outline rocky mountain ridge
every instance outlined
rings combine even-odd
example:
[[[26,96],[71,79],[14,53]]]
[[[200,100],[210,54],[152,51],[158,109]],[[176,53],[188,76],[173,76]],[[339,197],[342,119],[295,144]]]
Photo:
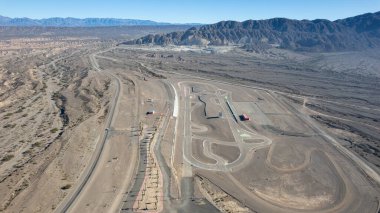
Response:
[[[295,20],[283,18],[276,18],[264,20],[248,20],[243,22],[231,21],[222,21],[215,24],[193,27],[185,31],[174,32],[165,34],[148,35],[135,40],[125,42],[124,44],[144,44],[167,45],[239,45],[244,47],[249,50],[277,47],[287,49],[303,51],[334,51],[357,50],[380,47],[380,12],[375,13],[369,13],[349,18],[332,21],[321,19],[311,20]]]

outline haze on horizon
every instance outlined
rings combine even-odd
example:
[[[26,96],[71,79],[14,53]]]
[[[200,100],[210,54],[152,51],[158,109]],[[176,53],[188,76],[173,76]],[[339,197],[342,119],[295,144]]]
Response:
[[[4,0],[0,2],[0,16],[16,17],[41,18],[59,17],[90,18],[118,18],[152,20],[160,22],[181,23],[214,23],[223,20],[232,20],[241,21],[249,19],[265,19],[277,17],[283,17],[293,19],[325,19],[334,20],[348,17],[370,12],[375,12],[380,11],[380,1],[366,0],[340,0],[330,1],[326,0],[314,1],[291,0],[285,3],[280,0],[254,1],[244,0],[233,1],[223,0],[210,0],[206,1],[198,0],[188,0],[179,2],[174,0],[157,1],[153,0],[147,0],[143,2],[135,0],[132,1],[112,0],[105,1],[97,0],[92,1],[88,0],[77,1],[73,0],[59,1],[53,1],[37,0],[33,1],[21,0]]]

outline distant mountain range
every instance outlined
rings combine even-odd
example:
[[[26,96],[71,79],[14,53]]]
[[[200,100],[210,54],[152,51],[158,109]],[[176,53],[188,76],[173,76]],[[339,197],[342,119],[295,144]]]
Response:
[[[0,26],[27,26],[58,27],[90,27],[113,26],[147,26],[168,25],[172,25],[171,23],[157,22],[148,20],[128,19],[103,18],[87,18],[83,19],[73,18],[53,18],[41,19],[19,18],[12,18],[0,16]],[[185,25],[200,25],[195,23],[189,24],[182,24]]]
[[[332,51],[357,50],[380,47],[380,12],[375,13],[369,13],[349,18],[332,21],[320,19],[314,20],[294,20],[283,18],[276,18],[265,20],[248,20],[243,22],[229,21],[224,21],[214,24],[197,27],[193,27],[185,31],[174,32],[161,35],[148,35],[135,40],[125,42],[124,44],[145,44],[168,45],[240,45],[249,50],[255,50],[276,47],[287,49],[305,51]]]

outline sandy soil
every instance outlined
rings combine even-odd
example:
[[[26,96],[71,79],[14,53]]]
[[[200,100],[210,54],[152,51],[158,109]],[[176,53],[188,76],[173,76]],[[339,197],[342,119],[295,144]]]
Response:
[[[364,136],[363,130],[356,128],[348,128],[341,123],[333,123],[327,128],[304,118],[312,117],[318,112],[320,117],[313,118],[321,122],[327,122],[325,118],[338,119],[342,122],[348,120],[351,125],[372,125],[378,114],[372,110],[378,106],[372,100],[368,106],[354,100],[358,97],[365,98],[374,91],[363,85],[363,90],[344,95],[337,93],[343,88],[352,91],[347,78],[343,82],[338,79],[342,72],[324,77],[325,73],[309,72],[310,67],[306,65],[302,68],[298,61],[306,61],[315,56],[309,55],[302,57],[296,55],[285,57],[290,63],[283,61],[285,53],[281,52],[282,56],[277,58],[267,56],[261,57],[231,49],[228,53],[208,54],[202,51],[198,53],[157,48],[158,53],[152,54],[149,49],[122,47],[106,54],[107,57],[122,58],[127,62],[132,61],[142,64],[144,68],[170,78],[174,85],[187,84],[177,87],[181,102],[180,113],[186,114],[186,110],[191,109],[191,124],[181,124],[187,115],[180,115],[177,137],[178,144],[173,144],[175,148],[172,166],[178,179],[182,179],[181,189],[188,187],[188,162],[182,164],[186,150],[186,141],[190,141],[193,156],[200,161],[190,161],[194,173],[209,182],[197,180],[203,195],[221,211],[229,212],[229,208],[242,208],[241,211],[276,212],[354,212],[359,209],[364,209],[368,212],[376,212],[378,207],[378,190],[358,167],[362,164],[351,161],[348,156],[335,149],[327,135],[332,133],[332,125],[342,127],[336,132],[347,137],[353,137],[357,134]],[[250,121],[234,123],[231,113],[223,113],[223,118],[207,119],[208,112],[219,111],[218,106],[226,103],[213,96],[218,89],[218,96],[230,99],[238,114],[246,113],[252,118]],[[356,116],[343,112],[348,106],[360,106],[361,116]],[[207,165],[205,157],[216,160],[214,167]],[[189,203],[181,201],[184,206],[196,204],[195,200]],[[187,135],[186,125],[190,125],[191,135]],[[320,86],[329,81],[334,82],[327,87]],[[368,84],[374,84],[372,80],[365,78]],[[190,100],[190,107],[186,107],[186,99]],[[339,114],[338,106],[344,106]],[[265,146],[269,140],[271,145]],[[222,111],[228,106],[222,106]],[[331,109],[332,104],[337,106]]]
[[[77,179],[81,171],[85,166],[91,155],[98,136],[97,132],[103,121],[104,110],[107,100],[108,89],[103,86],[107,84],[107,79],[90,70],[84,53],[89,47],[94,48],[98,47],[97,43],[76,39],[69,39],[60,41],[39,39],[30,40],[26,39],[15,39],[8,42],[0,41],[2,54],[1,71],[1,88],[2,92],[0,103],[1,125],[3,129],[0,133],[2,140],[0,145],[1,155],[6,157],[1,160],[1,181],[0,188],[2,209],[7,209],[12,212],[18,212],[23,209],[37,211],[53,210]]]
[[[77,212],[125,212],[132,211],[165,212],[172,211],[184,212],[377,212],[379,207],[378,168],[380,164],[379,122],[380,116],[375,53],[302,54],[276,50],[267,55],[259,55],[231,47],[212,48],[196,47],[118,47],[107,49],[113,44],[86,38],[68,37],[60,40],[41,38],[15,39],[8,41],[0,40],[0,90],[6,92],[0,93],[0,198],[1,210],[7,212],[52,212],[69,199],[75,199],[68,211]],[[353,59],[359,56],[363,62],[353,62],[348,65],[364,71],[346,68],[344,57]],[[83,188],[75,193],[88,171],[89,165],[95,165]],[[243,113],[251,118],[248,122],[236,119]],[[107,136],[103,147],[98,146],[103,134]],[[100,149],[98,161],[93,158]],[[154,115],[148,115],[147,111],[154,111]]]

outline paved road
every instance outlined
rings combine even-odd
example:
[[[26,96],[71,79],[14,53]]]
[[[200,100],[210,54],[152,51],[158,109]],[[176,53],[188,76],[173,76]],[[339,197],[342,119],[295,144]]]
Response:
[[[161,141],[168,127],[170,115],[169,117],[169,108],[167,112],[165,115],[164,120],[161,127],[158,131],[157,141],[156,142],[154,146],[154,154],[156,158],[160,168],[163,182],[163,195],[164,209],[165,207],[169,207],[171,206],[170,185],[170,169],[166,163],[164,158],[161,152]]]
[[[181,94],[183,102],[183,109],[182,113],[178,112],[181,110],[179,101],[180,99],[178,89],[175,85],[172,85],[175,93],[174,108],[174,115],[182,115],[176,119],[176,130],[179,125],[179,120],[182,119],[183,129],[182,131],[175,131],[175,143],[182,143],[182,149],[183,163],[180,186],[180,193],[181,197],[179,203],[173,204],[167,208],[175,211],[173,212],[193,212],[204,213],[219,212],[219,210],[214,206],[204,199],[202,201],[203,205],[198,205],[194,199],[194,180],[192,168],[192,165],[189,160],[186,159],[186,153],[191,153],[191,128],[190,124],[191,120],[190,91],[190,88],[185,88],[180,91],[184,92]],[[179,133],[183,133],[183,135],[178,135]]]
[[[378,184],[380,184],[380,175],[373,169],[363,160],[341,145],[337,141],[322,130],[319,126],[315,124],[315,122],[309,120],[308,118],[304,117],[306,122],[311,124],[317,132],[323,132],[321,133],[326,140],[330,141],[332,146],[333,146],[340,152],[355,163],[362,171]],[[380,109],[371,108],[360,106],[342,103],[334,101],[326,100],[314,97],[310,97],[302,95],[293,94],[276,90],[269,89],[256,86],[243,85],[240,83],[233,83],[221,81],[204,77],[199,77],[191,75],[175,72],[171,72],[160,70],[161,72],[166,73],[170,73],[198,79],[205,80],[209,82],[213,82],[221,84],[228,85],[236,86],[265,91],[275,95],[277,94],[300,98],[306,98],[335,104],[343,106],[354,107],[363,109],[367,110],[371,110],[380,111]]]
[[[327,141],[341,153],[345,156],[352,160],[359,168],[373,180],[377,183],[380,184],[380,175],[376,172],[365,162],[360,158],[341,145],[341,144],[319,127],[309,116],[304,114],[304,113],[298,111],[294,106],[290,104],[285,101],[283,101],[288,107],[288,109],[291,109],[297,117],[298,117],[306,123],[316,132],[323,138]],[[272,93],[272,95],[276,95],[274,94]]]
[[[215,159],[218,163],[214,164],[201,162],[192,156],[192,141],[191,118],[191,111],[190,88],[186,83],[191,83],[196,84],[197,82],[184,81],[179,83],[180,90],[183,92],[183,97],[182,101],[184,106],[183,113],[183,131],[184,135],[183,146],[183,156],[184,160],[183,167],[184,177],[191,177],[192,175],[191,165],[198,168],[204,169],[204,170],[229,172],[250,160],[250,152],[269,146],[272,141],[268,138],[246,130],[243,130],[235,120],[229,109],[227,109],[226,101],[231,101],[230,94],[225,100],[225,97],[215,85],[205,83],[201,83],[209,86],[215,90],[215,94],[220,104],[223,113],[226,117],[234,138],[236,144],[240,150],[240,155],[234,162],[228,163],[223,159],[206,150],[205,154],[211,158]],[[249,135],[253,139],[259,139],[264,142],[259,143],[245,143],[242,138],[241,134]]]
[[[119,78],[111,73],[105,73],[115,80],[116,84],[116,91],[110,106],[110,110],[106,120],[105,130],[101,133],[100,140],[97,144],[94,154],[89,163],[89,165],[83,173],[78,181],[78,183],[74,189],[73,189],[71,194],[67,195],[66,197],[60,204],[56,209],[55,212],[67,212],[70,208],[81,192],[87,183],[94,171],[102,153],[103,149],[109,133],[108,130],[111,126],[113,119],[116,106],[119,100],[120,91],[120,87],[121,83]],[[90,61],[93,68],[99,72],[102,71],[99,66],[96,60],[95,55],[102,52],[98,52],[90,55]],[[101,51],[104,52],[106,51]]]
[[[278,94],[287,95],[291,97],[300,98],[307,98],[311,100],[315,100],[339,105],[349,107],[358,108],[366,110],[380,111],[380,108],[371,108],[359,105],[348,104],[336,101],[323,99],[324,98],[313,97],[305,95],[294,94],[289,92],[279,91],[281,90],[270,89],[258,86],[252,86],[243,84],[240,82],[235,82],[237,83],[232,82],[228,82],[220,80],[209,78],[205,76],[196,76],[188,74],[181,73],[173,71],[167,71],[155,69],[158,71],[163,73],[167,73],[168,75],[172,75],[174,74],[180,76],[190,77],[194,79],[198,79],[205,80],[208,82],[213,82],[222,84],[227,85],[237,86],[247,88],[260,90],[264,91],[273,92]]]

